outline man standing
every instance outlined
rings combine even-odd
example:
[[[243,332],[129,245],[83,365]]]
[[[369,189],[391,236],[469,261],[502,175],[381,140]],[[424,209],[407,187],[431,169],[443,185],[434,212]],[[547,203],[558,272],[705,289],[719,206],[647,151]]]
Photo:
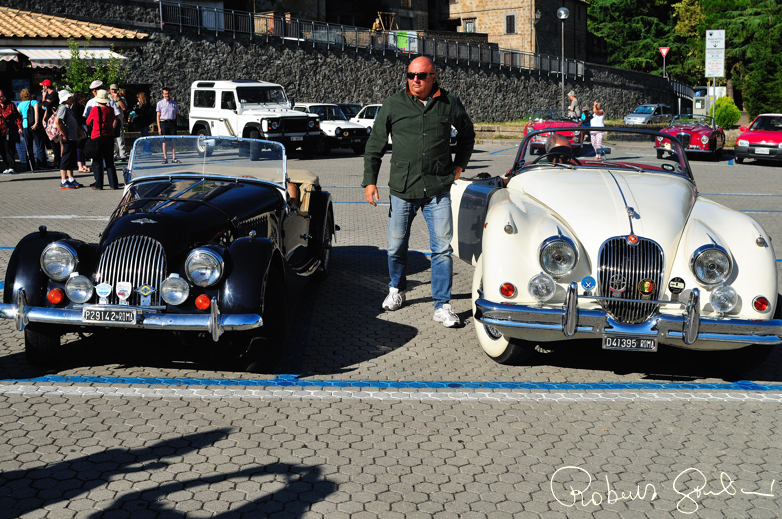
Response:
[[[171,99],[170,90],[168,87],[163,87],[162,91],[163,99],[158,102],[156,106],[157,118],[157,124],[159,135],[176,135],[177,123],[177,117],[179,112],[179,108],[177,102]],[[162,143],[163,159],[162,163],[167,163],[166,139]],[[175,144],[172,139],[171,146],[172,163],[180,162],[175,158]]]
[[[119,161],[124,162],[126,161],[125,137],[124,130],[124,116],[127,109],[127,105],[125,97],[119,92],[119,88],[117,84],[110,84],[110,95],[113,102],[119,110],[119,118],[118,122],[119,126],[119,133],[115,135],[116,142],[115,147],[116,156],[118,157]]]
[[[389,184],[390,192],[390,204],[388,234],[389,293],[382,305],[385,310],[394,311],[401,307],[405,300],[407,256],[411,226],[417,210],[421,209],[430,233],[432,294],[435,311],[433,320],[449,327],[459,326],[461,320],[452,310],[450,303],[453,273],[452,248],[450,244],[453,232],[453,226],[450,202],[450,187],[466,167],[473,150],[475,137],[473,124],[459,99],[438,86],[434,63],[428,57],[418,57],[411,62],[408,69],[405,89],[386,99],[379,111],[366,146],[363,185],[367,202],[376,207],[379,197],[376,184],[383,156],[387,148],[388,136],[392,134],[393,144]],[[452,162],[449,143],[452,124],[458,130],[456,155]]]
[[[571,101],[568,107],[568,116],[580,120],[582,112],[579,101],[575,95],[575,93],[572,89],[568,94],[568,96]]]
[[[42,104],[45,110],[43,119],[45,127],[50,118],[55,116],[59,103],[58,93],[53,89],[51,80],[46,79],[39,84],[42,86]],[[51,147],[53,154],[53,167],[59,167],[61,152],[61,147],[60,143],[53,142],[49,140],[48,136],[44,131],[44,139]],[[41,167],[46,168],[48,164],[42,164]]]

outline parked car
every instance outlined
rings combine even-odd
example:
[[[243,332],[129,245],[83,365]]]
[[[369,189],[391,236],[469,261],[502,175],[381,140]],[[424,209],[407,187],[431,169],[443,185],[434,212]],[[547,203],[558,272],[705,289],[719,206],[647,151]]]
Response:
[[[360,110],[358,114],[350,119],[350,121],[359,124],[368,128],[372,128],[379,110],[382,105],[378,104],[370,104],[372,105],[367,105]],[[450,141],[452,151],[456,145],[458,132],[455,127],[451,126]],[[388,140],[388,144],[392,146],[392,136],[389,132]]]
[[[644,104],[639,106],[632,112],[624,117],[624,124],[629,125],[654,124],[658,123],[665,124],[669,123],[672,119],[673,115],[670,107],[663,104]]]
[[[226,137],[182,136],[142,138],[136,141],[126,171],[124,196],[111,216],[98,243],[88,243],[43,227],[22,239],[11,255],[6,274],[0,316],[15,320],[17,330],[24,332],[26,359],[33,365],[51,364],[59,358],[61,335],[74,332],[145,330],[211,338],[221,357],[233,357],[244,370],[272,365],[282,354],[287,326],[286,295],[293,277],[324,277],[328,274],[335,223],[330,193],[322,190],[317,176],[309,171],[286,169],[284,149],[282,143]],[[161,164],[162,143],[174,141],[178,161]]]
[[[522,363],[534,354],[536,345],[576,339],[600,339],[604,349],[655,352],[661,343],[680,348],[717,352],[732,368],[748,367],[767,356],[772,345],[782,342],[782,309],[777,291],[777,262],[770,238],[756,220],[699,195],[685,153],[677,140],[670,139],[672,155],[662,162],[649,153],[648,142],[661,135],[657,132],[606,127],[609,137],[604,142],[609,159],[577,157],[565,145],[537,158],[531,152],[537,136],[546,132],[571,132],[570,127],[532,131],[522,140],[517,156],[505,178],[459,178],[451,190],[455,227],[452,245],[456,256],[475,265],[472,293],[475,327],[479,343],[490,357],[501,363]]]
[[[289,149],[301,148],[304,158],[311,158],[320,137],[319,119],[314,115],[309,116],[293,110],[282,86],[277,84],[250,80],[210,81],[192,82],[189,118],[190,135],[201,135],[238,137],[269,140],[283,143]]]
[[[356,103],[335,103],[349,119],[357,115],[361,109],[361,105]]]
[[[675,136],[681,143],[686,153],[692,153],[709,154],[713,159],[721,156],[725,142],[725,133],[716,123],[713,116],[684,114],[674,116],[670,127],[661,129],[661,133]],[[669,139],[658,136],[654,143],[657,151],[657,158],[661,159],[665,153],[670,151],[672,147]]]
[[[741,133],[735,143],[735,162],[741,163],[747,158],[763,160],[782,160],[782,114],[762,114],[757,116],[749,126],[740,128]]]
[[[582,147],[586,133],[581,127],[579,122],[572,118],[568,117],[567,110],[555,109],[540,109],[533,112],[524,128],[524,135],[537,130],[554,127],[569,127],[578,128],[563,133],[568,139],[571,146],[576,147]],[[544,151],[545,143],[548,137],[548,133],[540,133],[532,143],[530,152],[542,154]]]
[[[350,121],[336,104],[318,103],[297,103],[294,108],[295,110],[317,115],[320,119],[321,137],[316,145],[316,152],[322,155],[329,154],[332,148],[351,148],[357,155],[364,152],[365,146],[372,129]]]

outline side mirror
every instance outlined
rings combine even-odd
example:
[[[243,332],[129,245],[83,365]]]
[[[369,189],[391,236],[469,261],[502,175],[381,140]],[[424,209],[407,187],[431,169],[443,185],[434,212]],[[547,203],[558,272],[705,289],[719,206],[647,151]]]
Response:
[[[291,109],[295,106],[295,102],[294,98],[290,98],[289,101]]]
[[[742,126],[738,129],[742,132],[744,132],[748,131],[748,128],[746,126]]]

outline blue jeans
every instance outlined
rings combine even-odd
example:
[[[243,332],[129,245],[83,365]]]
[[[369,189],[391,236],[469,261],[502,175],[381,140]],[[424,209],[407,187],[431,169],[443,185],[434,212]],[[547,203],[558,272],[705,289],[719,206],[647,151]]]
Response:
[[[390,203],[388,233],[388,262],[390,278],[389,287],[406,290],[407,254],[411,227],[416,212],[421,209],[429,230],[431,254],[431,287],[435,310],[450,301],[451,295],[453,272],[452,248],[450,244],[453,233],[450,193],[445,193],[434,197],[406,200],[390,195]]]

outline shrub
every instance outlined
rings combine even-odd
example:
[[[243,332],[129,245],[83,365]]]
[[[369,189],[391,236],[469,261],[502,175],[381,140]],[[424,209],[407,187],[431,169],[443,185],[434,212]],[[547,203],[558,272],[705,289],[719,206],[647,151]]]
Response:
[[[720,127],[728,129],[732,127],[741,118],[741,112],[730,97],[719,97],[716,101],[711,110],[711,115],[715,115],[715,121]]]

